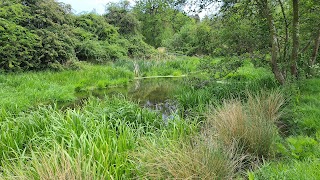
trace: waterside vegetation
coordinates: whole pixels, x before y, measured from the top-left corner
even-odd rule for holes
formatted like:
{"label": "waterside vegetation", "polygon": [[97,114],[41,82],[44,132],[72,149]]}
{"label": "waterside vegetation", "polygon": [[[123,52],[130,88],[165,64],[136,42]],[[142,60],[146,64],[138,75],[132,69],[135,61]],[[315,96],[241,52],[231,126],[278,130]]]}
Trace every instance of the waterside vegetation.
{"label": "waterside vegetation", "polygon": [[320,155],[320,85],[319,50],[320,38],[319,23],[320,1],[310,0],[260,0],[220,1],[218,13],[199,18],[197,13],[211,6],[213,1],[138,0],[132,7],[128,1],[107,4],[105,13],[87,12],[75,14],[71,6],[55,0],[0,0],[0,179],[200,179],[319,179]]}

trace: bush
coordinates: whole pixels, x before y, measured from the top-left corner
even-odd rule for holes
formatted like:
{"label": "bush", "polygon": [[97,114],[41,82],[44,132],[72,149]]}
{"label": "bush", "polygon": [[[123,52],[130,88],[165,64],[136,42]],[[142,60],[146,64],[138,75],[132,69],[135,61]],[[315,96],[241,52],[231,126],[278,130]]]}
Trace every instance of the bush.
{"label": "bush", "polygon": [[77,56],[79,60],[83,60],[95,62],[105,62],[109,60],[114,60],[119,59],[125,56],[126,56],[126,49],[116,44],[114,44],[110,45],[109,43],[105,41],[88,40],[80,43],[76,48]]}
{"label": "bush", "polygon": [[63,64],[72,59],[75,58],[74,42],[72,38],[65,34],[59,34],[61,33],[54,30],[51,31],[46,29],[40,29],[35,32],[39,35],[38,36],[42,39],[42,44],[41,48],[37,51],[37,57],[38,55],[40,61],[37,67],[38,68],[45,68],[49,67],[53,64]]}
{"label": "bush", "polygon": [[128,36],[127,38],[128,42],[126,46],[127,46],[128,52],[128,54],[130,57],[145,58],[149,59],[152,53],[153,54],[156,52],[154,48],[143,41],[143,36],[139,35],[134,35],[136,36]]}
{"label": "bush", "polygon": [[272,81],[269,83],[272,83],[274,75],[273,74],[271,70],[261,67],[254,67],[253,63],[251,63],[251,61],[247,59],[243,61],[243,65],[236,70],[237,71],[233,73],[229,73],[225,78],[229,79],[247,81],[253,81],[253,80],[257,81],[261,80]]}
{"label": "bush", "polygon": [[0,18],[0,35],[1,33],[0,40],[0,69],[4,69],[8,71],[13,71],[22,69],[24,70],[37,67],[39,63],[40,59],[36,56],[38,48],[41,48],[41,38],[37,35],[31,31],[14,23],[8,21],[4,19]]}
{"label": "bush", "polygon": [[110,42],[108,43],[113,43],[117,41],[119,37],[119,35],[116,28],[113,26],[107,23],[104,17],[100,16],[96,14],[90,13],[92,14],[85,14],[80,16],[76,19],[75,24],[76,26],[82,28],[87,31],[95,35],[97,40],[106,41]]}
{"label": "bush", "polygon": [[32,17],[28,12],[28,8],[25,6],[21,4],[16,4],[11,2],[7,2],[0,5],[1,6],[0,17],[18,25],[20,25],[22,26],[28,23],[28,19],[32,18]]}

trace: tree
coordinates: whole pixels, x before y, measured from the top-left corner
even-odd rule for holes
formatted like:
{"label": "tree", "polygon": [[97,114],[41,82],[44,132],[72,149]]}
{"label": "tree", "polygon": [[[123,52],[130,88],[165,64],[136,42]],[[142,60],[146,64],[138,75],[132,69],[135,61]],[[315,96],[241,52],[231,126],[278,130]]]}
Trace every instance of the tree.
{"label": "tree", "polygon": [[293,27],[292,34],[293,46],[291,58],[291,74],[296,77],[297,77],[298,73],[297,66],[298,55],[299,47],[299,0],[292,0],[293,4]]}
{"label": "tree", "polygon": [[319,57],[320,29],[320,18],[319,14],[320,8],[320,1],[312,0],[300,0],[300,18],[302,23],[300,23],[301,32],[304,32],[300,34],[301,44],[303,48],[302,47],[298,54],[310,54],[310,57],[308,57],[309,61],[307,64],[311,67],[315,65],[318,55]]}
{"label": "tree", "polygon": [[105,17],[108,23],[109,23],[119,28],[119,33],[123,35],[135,35],[140,33],[141,23],[137,18],[134,13],[130,10],[129,1],[123,1],[119,3],[110,3],[107,5]]}
{"label": "tree", "polygon": [[128,51],[128,56],[132,57],[133,58],[137,57],[141,58],[142,57],[147,57],[154,52],[154,48],[149,45],[144,41],[144,37],[141,33],[141,23],[138,19],[136,15],[130,7],[129,1],[122,1],[118,3],[111,3],[107,4],[106,13],[104,16],[105,17],[107,22],[113,25],[118,28],[119,33],[129,42],[125,44]]}
{"label": "tree", "polygon": [[274,20],[269,4],[268,0],[257,0],[257,3],[260,9],[263,13],[263,14],[266,18],[268,23],[270,36],[271,50],[271,67],[276,79],[277,79],[280,84],[284,84],[285,82],[285,71],[281,71],[281,70],[279,67],[279,61],[278,59],[279,55],[278,53],[280,50],[277,33],[276,27],[274,21]]}
{"label": "tree", "polygon": [[[302,75],[304,70],[308,68],[305,66],[314,64],[318,55],[319,47],[319,28],[320,22],[318,13],[319,11],[319,1],[313,0],[301,0],[305,3],[299,3],[299,0],[279,0],[275,1],[265,0],[224,0],[220,13],[231,13],[232,16],[236,15],[232,10],[240,5],[244,4],[247,10],[253,9],[252,13],[254,13],[256,18],[260,18],[261,22],[265,21],[268,27],[268,31],[265,32],[269,38],[270,54],[271,54],[270,63],[273,73],[280,84],[285,84],[290,74],[296,78],[300,74]],[[313,50],[308,60],[298,58],[307,56],[307,51],[310,43],[306,43],[307,41],[305,35],[301,39],[299,31],[301,30],[311,38],[314,43]],[[216,2],[218,1],[207,0],[206,3],[211,2]],[[304,48],[300,48],[301,44],[305,46]],[[299,15],[301,10],[302,9],[302,16]],[[297,73],[299,69],[302,73]],[[289,23],[291,19],[293,23]],[[291,53],[287,52],[291,49]],[[299,49],[303,49],[300,52]]]}
{"label": "tree", "polygon": [[138,18],[142,23],[142,34],[145,38],[147,43],[155,47],[159,47],[163,45],[166,40],[171,37],[185,24],[180,21],[184,18],[186,22],[189,18],[180,11],[184,5],[185,1],[177,0],[169,0],[165,1],[159,0],[140,0],[136,2],[134,10]]}

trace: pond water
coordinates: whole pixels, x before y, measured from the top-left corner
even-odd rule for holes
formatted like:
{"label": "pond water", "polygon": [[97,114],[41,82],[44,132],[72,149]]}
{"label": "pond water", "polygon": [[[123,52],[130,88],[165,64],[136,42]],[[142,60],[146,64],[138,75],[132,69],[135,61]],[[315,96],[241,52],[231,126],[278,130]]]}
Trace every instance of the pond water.
{"label": "pond water", "polygon": [[154,111],[159,112],[165,122],[169,120],[174,118],[177,114],[178,108],[178,103],[174,99],[172,95],[175,89],[179,87],[183,80],[183,78],[154,78],[152,79],[143,79],[135,80],[125,87],[121,87],[102,89],[76,93],[78,100],[75,102],[69,104],[65,104],[60,107],[65,108],[73,108],[80,105],[90,96],[97,97],[103,99],[106,95],[110,96],[114,95],[121,94],[127,97],[133,101],[138,103],[141,107],[150,109]]}

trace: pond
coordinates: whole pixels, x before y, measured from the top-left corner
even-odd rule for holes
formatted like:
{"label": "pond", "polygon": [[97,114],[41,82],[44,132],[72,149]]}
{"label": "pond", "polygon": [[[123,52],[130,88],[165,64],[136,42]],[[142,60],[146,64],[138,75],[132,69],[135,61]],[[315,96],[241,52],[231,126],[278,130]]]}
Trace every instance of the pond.
{"label": "pond", "polygon": [[173,98],[173,94],[175,90],[182,84],[184,78],[155,78],[151,79],[138,79],[133,81],[124,87],[118,87],[103,89],[97,89],[90,91],[77,92],[76,95],[78,99],[76,102],[65,104],[58,105],[63,109],[69,108],[73,108],[77,106],[81,106],[86,100],[89,96],[97,97],[103,99],[106,95],[110,97],[114,95],[122,94],[127,97],[131,100],[139,104],[142,108],[147,108],[154,111],[159,112],[163,119],[167,124],[167,121],[174,118],[177,114],[178,109],[178,105],[177,101]]}

